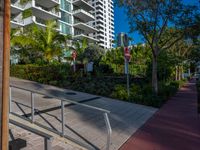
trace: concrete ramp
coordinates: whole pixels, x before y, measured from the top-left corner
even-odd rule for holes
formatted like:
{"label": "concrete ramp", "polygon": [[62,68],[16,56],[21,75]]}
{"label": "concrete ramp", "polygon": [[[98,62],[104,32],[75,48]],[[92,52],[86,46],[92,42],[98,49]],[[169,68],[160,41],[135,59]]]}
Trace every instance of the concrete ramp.
{"label": "concrete ramp", "polygon": [[[73,147],[74,150],[84,150],[88,149],[66,138],[62,137],[59,135],[46,129],[35,124],[33,124],[29,121],[20,117],[16,117],[18,116],[11,114],[9,115],[10,123],[10,127],[12,134],[14,129],[15,131],[13,132],[18,134],[18,136],[19,137],[25,139],[23,140],[28,140],[28,135],[33,134],[35,135],[33,139],[31,140],[33,141],[38,138],[39,138],[42,140],[43,137],[44,139],[44,142],[38,145],[39,144],[36,144],[39,149],[37,150],[43,150],[41,149],[50,150],[54,150],[57,144],[55,144],[61,142],[65,144],[65,148],[68,149],[72,147]],[[18,132],[21,131],[23,132],[23,137],[20,137],[19,135],[22,134]],[[24,148],[24,150],[27,149],[31,148],[28,144],[28,147]],[[34,145],[35,143],[30,141],[27,142]],[[45,141],[46,139],[50,141],[46,142],[48,141]],[[19,126],[17,125],[15,124],[19,124]],[[34,147],[33,145],[32,148]],[[15,136],[17,136],[16,134]],[[19,131],[16,131],[17,130]]]}
{"label": "concrete ramp", "polygon": [[[112,129],[112,134],[111,141],[110,150],[116,150],[128,140],[131,136],[133,134],[157,111],[157,109],[141,105],[130,103],[109,98],[103,97],[81,92],[58,88],[53,86],[45,85],[30,81],[11,78],[11,83],[17,86],[22,86],[27,89],[31,90],[32,89],[41,91],[45,92],[47,96],[36,94],[35,103],[35,108],[37,112],[35,115],[35,122],[41,124],[49,129],[60,132],[62,128],[61,123],[61,104],[59,100],[48,96],[49,93],[54,94],[58,97],[73,100],[80,103],[89,105],[108,110],[110,111],[109,117]],[[91,109],[86,108],[66,102],[65,105],[65,134],[69,137],[81,143],[92,149],[97,149],[104,150],[106,147],[106,143],[107,135],[105,122],[102,113]],[[16,101],[12,103],[12,111],[17,114],[30,119],[31,110],[30,108],[31,104],[29,92],[13,88],[12,91],[12,98]],[[63,146],[63,150],[68,149]]]}

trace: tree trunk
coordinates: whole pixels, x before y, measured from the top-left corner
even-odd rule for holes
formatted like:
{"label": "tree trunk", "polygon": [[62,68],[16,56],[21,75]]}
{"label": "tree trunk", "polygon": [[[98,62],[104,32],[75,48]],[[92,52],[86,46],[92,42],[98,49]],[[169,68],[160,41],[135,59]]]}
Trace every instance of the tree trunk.
{"label": "tree trunk", "polygon": [[184,79],[184,68],[182,64],[181,69],[181,80]]}
{"label": "tree trunk", "polygon": [[178,66],[176,66],[175,69],[175,79],[177,82],[178,78]]}
{"label": "tree trunk", "polygon": [[158,92],[158,84],[157,69],[157,55],[155,55],[153,56],[152,69],[152,85],[153,91],[157,96]]}
{"label": "tree trunk", "polygon": [[181,66],[178,66],[178,79],[180,82],[182,75],[181,72],[182,74],[181,67]]}

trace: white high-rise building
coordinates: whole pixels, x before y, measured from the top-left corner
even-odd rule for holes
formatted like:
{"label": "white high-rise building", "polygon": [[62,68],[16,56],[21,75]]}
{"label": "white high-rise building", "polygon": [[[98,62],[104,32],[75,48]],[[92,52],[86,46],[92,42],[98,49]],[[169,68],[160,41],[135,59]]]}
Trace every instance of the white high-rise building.
{"label": "white high-rise building", "polygon": [[60,29],[61,33],[66,34],[71,34],[74,39],[79,40],[84,39],[82,38],[87,38],[89,43],[94,43],[98,42],[98,39],[94,38],[91,36],[89,36],[89,34],[97,32],[98,30],[89,24],[89,22],[95,20],[95,16],[90,13],[96,9],[90,4],[90,0],[59,0],[61,1],[60,5],[61,17],[59,20],[60,25]]}
{"label": "white high-rise building", "polygon": [[92,0],[90,1],[92,5],[95,9],[93,12],[94,17],[95,15],[95,20],[90,22],[90,26],[91,24],[94,28],[98,29],[98,32],[89,35],[99,40],[99,45],[104,48],[107,49],[113,48],[114,34],[114,5],[113,0]]}
{"label": "white high-rise building", "polygon": [[114,33],[114,11],[113,0],[28,0],[24,1],[18,0],[11,0],[11,27],[13,28],[24,27],[31,24],[36,24],[44,28],[47,20],[54,20],[58,22],[58,26],[57,30],[64,34],[71,34],[74,39],[80,40],[84,38],[87,38],[89,42],[94,43],[99,43],[100,46],[106,49],[109,49],[113,47]]}
{"label": "white high-rise building", "polygon": [[88,42],[94,43],[98,43],[98,39],[92,37],[94,36],[89,36],[89,34],[97,32],[98,30],[92,26],[89,25],[89,22],[95,20],[95,16],[91,14],[96,9],[91,5],[90,0],[28,0],[24,1],[18,0],[11,0],[11,27],[14,28],[18,28],[27,26],[33,24],[35,24],[41,27],[45,28],[46,26],[46,22],[49,20],[54,20],[58,23],[58,27],[57,30],[61,32],[60,33],[64,34],[68,34],[72,35],[73,39],[78,40],[80,40],[84,38],[88,38]]}

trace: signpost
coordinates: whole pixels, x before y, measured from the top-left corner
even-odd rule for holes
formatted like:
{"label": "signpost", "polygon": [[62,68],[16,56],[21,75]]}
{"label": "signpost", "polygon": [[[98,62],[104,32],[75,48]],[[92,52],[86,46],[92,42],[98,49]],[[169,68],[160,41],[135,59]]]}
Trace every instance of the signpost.
{"label": "signpost", "polygon": [[76,70],[76,63],[75,65],[76,61],[77,53],[75,50],[72,52],[73,63],[73,67],[74,73]]}
{"label": "signpost", "polygon": [[9,118],[9,71],[10,65],[9,67],[10,57],[10,0],[0,0],[0,46],[0,150],[8,150],[8,132],[9,128],[8,124]]}
{"label": "signpost", "polygon": [[118,36],[118,46],[124,47],[124,52],[125,68],[125,73],[127,77],[127,90],[128,98],[130,94],[129,79],[129,64],[131,57],[129,47],[128,49],[129,43],[129,39],[128,35],[124,33],[120,33]]}
{"label": "signpost", "polygon": [[131,58],[130,51],[128,47],[125,47],[124,50],[125,65],[125,73],[127,76],[127,88],[128,98],[130,95],[130,88],[129,83],[130,85],[129,80],[129,63]]}

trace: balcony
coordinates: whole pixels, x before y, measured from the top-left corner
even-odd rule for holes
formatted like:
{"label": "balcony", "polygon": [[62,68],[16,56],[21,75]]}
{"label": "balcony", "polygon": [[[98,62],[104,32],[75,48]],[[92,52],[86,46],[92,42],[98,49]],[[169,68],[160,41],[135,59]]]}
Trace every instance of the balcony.
{"label": "balcony", "polygon": [[35,0],[36,2],[36,4],[38,4],[44,7],[48,8],[52,8],[59,5],[60,4],[60,0]]}
{"label": "balcony", "polygon": [[[46,20],[44,20],[35,16],[30,16],[32,17],[29,17],[23,20],[23,22],[24,26],[32,24],[35,24],[39,26],[39,27],[46,28]],[[59,31],[60,31],[59,27],[57,27],[56,30]]]}
{"label": "balcony", "polygon": [[79,7],[80,7],[85,10],[88,11],[92,11],[96,9],[91,5],[89,4],[87,0],[73,0],[73,5]]}
{"label": "balcony", "polygon": [[22,5],[17,1],[16,2],[12,2],[11,5],[11,14],[18,14],[23,11]]}
{"label": "balcony", "polygon": [[25,26],[24,25],[24,24],[23,20],[13,20],[9,21],[11,22],[11,28],[17,28]]}
{"label": "balcony", "polygon": [[78,18],[82,20],[83,22],[87,22],[95,20],[95,17],[90,13],[82,9],[78,9],[73,11],[73,16]]}
{"label": "balcony", "polygon": [[100,24],[104,24],[104,20],[100,18],[97,18],[96,21],[97,22]]}
{"label": "balcony", "polygon": [[97,13],[96,15],[96,19],[100,19],[103,20],[104,19],[102,14]]}
{"label": "balcony", "polygon": [[97,32],[97,29],[93,28],[93,27],[88,25],[84,23],[79,22],[79,23],[74,24],[74,28],[76,28],[84,31],[85,35],[86,34]]}
{"label": "balcony", "polygon": [[98,42],[98,40],[90,36],[83,34],[78,34],[80,35],[75,35],[74,34],[73,39],[80,40],[84,39],[82,38],[87,38],[88,42],[90,43],[94,43]]}
{"label": "balcony", "polygon": [[95,25],[99,28],[100,28],[104,29],[105,27],[103,23],[101,22],[97,22],[97,25]]}
{"label": "balcony", "polygon": [[103,7],[104,4],[103,1],[98,1],[97,0],[96,5],[101,5]]}
{"label": "balcony", "polygon": [[23,22],[25,26],[28,25],[32,24],[36,24],[42,27],[46,27],[45,23],[43,22],[37,22],[36,19],[38,19],[34,16],[30,16],[30,17],[24,19]]}
{"label": "balcony", "polygon": [[101,11],[103,14],[103,6],[98,5],[96,8],[97,13],[99,11]]}
{"label": "balcony", "polygon": [[100,33],[104,34],[106,32],[101,28],[100,27],[98,33]]}
{"label": "balcony", "polygon": [[56,8],[55,7],[51,9],[48,9],[41,6],[37,5],[35,0],[29,2],[25,5],[25,9],[27,9],[31,8],[32,10],[33,15],[41,18],[42,19],[46,20],[57,19],[61,17],[61,13],[56,11]]}

